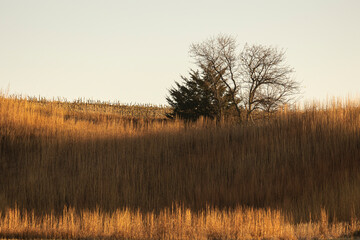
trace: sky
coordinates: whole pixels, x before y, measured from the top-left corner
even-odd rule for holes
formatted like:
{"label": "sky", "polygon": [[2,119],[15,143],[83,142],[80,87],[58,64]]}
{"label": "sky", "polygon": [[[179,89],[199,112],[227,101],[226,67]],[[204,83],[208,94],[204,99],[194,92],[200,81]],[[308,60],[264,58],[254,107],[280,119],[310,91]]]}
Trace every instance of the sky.
{"label": "sky", "polygon": [[328,97],[360,96],[360,0],[254,0],[250,1],[232,0],[184,0],[180,1],[164,0],[31,0],[0,0],[0,91],[25,96],[39,96],[47,98],[87,99],[135,104],[148,104],[165,105],[168,91],[176,81],[181,81],[181,75],[187,76],[190,68],[196,68],[189,54],[189,46],[193,43],[198,43],[219,34],[228,34],[236,37],[240,52],[245,43],[272,46],[286,51],[286,63],[295,69],[294,79],[302,83],[304,100],[324,100]]}

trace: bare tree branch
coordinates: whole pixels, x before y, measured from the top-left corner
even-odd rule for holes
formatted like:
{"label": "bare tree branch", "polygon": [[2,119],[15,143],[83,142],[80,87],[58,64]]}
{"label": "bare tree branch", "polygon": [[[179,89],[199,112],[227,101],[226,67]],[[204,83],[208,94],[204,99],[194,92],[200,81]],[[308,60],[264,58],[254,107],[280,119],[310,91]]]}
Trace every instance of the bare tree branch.
{"label": "bare tree branch", "polygon": [[241,74],[247,91],[244,97],[246,99],[247,119],[249,119],[250,115],[256,110],[260,109],[268,112],[275,111],[280,105],[285,104],[292,100],[292,97],[300,92],[300,85],[291,77],[294,71],[292,68],[285,64],[285,52],[277,50],[276,48],[261,46],[263,45],[253,45],[251,46],[245,45],[244,49],[240,55]]}
{"label": "bare tree branch", "polygon": [[232,100],[232,104],[236,110],[240,120],[241,114],[241,109],[239,105],[241,101],[240,89],[239,72],[240,67],[238,59],[236,55],[236,41],[233,37],[224,35],[220,35],[215,38],[211,38],[201,43],[192,44],[190,48],[190,52],[191,56],[195,59],[197,65],[201,67],[208,66],[214,70],[218,74],[219,78],[226,87],[228,92],[231,96]]}
{"label": "bare tree branch", "polygon": [[[217,118],[219,119],[224,111],[226,105],[227,110],[233,109],[240,121],[245,114],[247,119],[252,119],[252,114],[257,111],[273,112],[283,105],[293,101],[300,92],[300,85],[292,77],[294,70],[285,63],[285,52],[276,48],[259,45],[245,45],[244,49],[238,55],[237,48],[236,39],[228,35],[218,35],[218,36],[210,38],[203,42],[191,44],[190,49],[190,56],[194,59],[196,64],[206,73],[208,87],[212,92],[214,105],[218,114]],[[223,103],[226,98],[227,104]],[[246,110],[244,115],[243,113],[244,108]],[[218,94],[219,89],[222,89]]]}

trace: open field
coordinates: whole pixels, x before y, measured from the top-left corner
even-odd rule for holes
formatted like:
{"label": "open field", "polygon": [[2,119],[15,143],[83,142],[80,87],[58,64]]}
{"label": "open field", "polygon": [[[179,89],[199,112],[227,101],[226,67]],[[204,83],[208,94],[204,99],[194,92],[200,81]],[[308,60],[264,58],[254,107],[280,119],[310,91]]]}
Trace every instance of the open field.
{"label": "open field", "polygon": [[[269,119],[241,125],[225,121],[221,126],[212,121],[202,119],[194,123],[185,124],[180,121],[166,121],[163,114],[152,114],[132,116],[118,113],[111,105],[99,105],[87,107],[86,103],[77,103],[77,107],[57,102],[42,102],[0,97],[0,208],[2,212],[0,224],[0,235],[8,237],[36,236],[43,237],[81,237],[94,232],[94,237],[116,237],[140,239],[203,239],[210,238],[235,239],[272,237],[276,238],[333,237],[355,234],[359,232],[360,205],[360,107],[357,101],[334,101],[329,103],[309,105],[306,109],[281,111]],[[173,207],[177,203],[184,207]],[[155,111],[168,111],[160,108]]]}

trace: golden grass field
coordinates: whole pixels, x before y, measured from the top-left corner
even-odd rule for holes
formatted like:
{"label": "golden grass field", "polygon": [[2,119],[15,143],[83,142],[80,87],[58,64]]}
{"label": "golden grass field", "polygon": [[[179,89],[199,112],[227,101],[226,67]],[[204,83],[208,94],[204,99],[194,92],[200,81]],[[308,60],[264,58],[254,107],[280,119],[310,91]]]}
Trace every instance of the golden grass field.
{"label": "golden grass field", "polygon": [[251,123],[237,124],[225,121],[221,125],[206,119],[186,124],[178,120],[166,120],[164,116],[169,109],[156,107],[129,107],[109,104],[71,103],[30,100],[1,96],[0,104],[0,237],[84,238],[157,239],[253,239],[272,238],[276,239],[329,238],[358,235],[360,230],[360,100],[335,100],[322,103],[313,103],[303,108],[282,110],[268,118]]}
{"label": "golden grass field", "polygon": [[22,211],[18,209],[8,209],[0,221],[0,229],[1,237],[14,238],[77,239],[82,238],[89,239],[175,239],[264,239],[330,239],[348,237],[358,234],[360,227],[360,222],[353,219],[348,223],[340,222],[329,223],[328,217],[325,210],[321,210],[321,218],[316,222],[292,224],[287,221],[279,210],[270,210],[247,208],[237,208],[230,211],[223,211],[209,208],[195,213],[190,210],[179,207],[164,209],[157,214],[151,213],[144,214],[139,211],[132,211],[128,209],[116,210],[110,214],[102,212],[98,209],[91,211],[85,210],[78,213],[72,208],[64,208],[62,215],[45,214],[40,217],[36,217],[34,212]]}

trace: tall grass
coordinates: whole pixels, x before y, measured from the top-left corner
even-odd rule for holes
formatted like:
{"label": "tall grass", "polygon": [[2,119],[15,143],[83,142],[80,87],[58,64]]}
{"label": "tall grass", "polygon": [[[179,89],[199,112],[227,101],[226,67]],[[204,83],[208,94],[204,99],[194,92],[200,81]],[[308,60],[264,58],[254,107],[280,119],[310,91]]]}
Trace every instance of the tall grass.
{"label": "tall grass", "polygon": [[360,217],[360,122],[360,106],[354,101],[335,101],[322,104],[312,104],[302,109],[284,110],[265,120],[250,124],[239,124],[224,123],[220,126],[210,120],[202,119],[195,123],[185,124],[179,121],[156,120],[152,118],[125,118],[107,105],[104,111],[91,110],[78,103],[79,109],[71,109],[55,101],[42,103],[21,99],[0,97],[0,207],[4,212],[7,207],[33,210],[38,214],[60,214],[66,206],[74,207],[77,211],[100,208],[104,212],[112,213],[118,209],[126,208],[135,211],[158,213],[178,202],[195,212],[205,210],[207,205],[226,211],[240,207],[262,208],[279,210],[294,223],[321,220],[321,209],[327,209],[329,221],[348,221]]}
{"label": "tall grass", "polygon": [[22,211],[16,208],[7,210],[0,219],[0,237],[12,238],[81,239],[156,239],[191,240],[196,239],[200,240],[215,239],[327,239],[356,235],[360,229],[360,222],[354,220],[349,223],[329,223],[325,209],[321,213],[321,219],[317,222],[294,224],[287,222],[279,210],[262,210],[237,208],[231,211],[222,211],[218,209],[208,208],[195,214],[190,210],[178,206],[170,209],[164,209],[159,214],[135,212],[128,209],[117,210],[110,214],[97,209],[92,211],[84,210],[79,214],[72,208],[64,208],[63,213],[57,216],[50,213],[37,218],[34,212]]}

